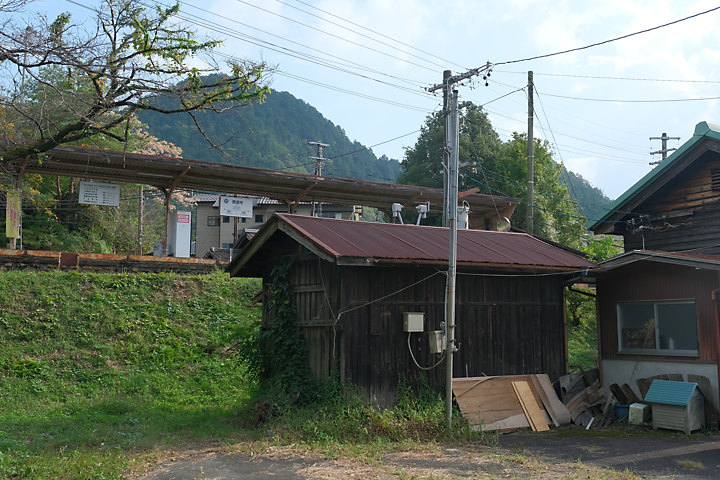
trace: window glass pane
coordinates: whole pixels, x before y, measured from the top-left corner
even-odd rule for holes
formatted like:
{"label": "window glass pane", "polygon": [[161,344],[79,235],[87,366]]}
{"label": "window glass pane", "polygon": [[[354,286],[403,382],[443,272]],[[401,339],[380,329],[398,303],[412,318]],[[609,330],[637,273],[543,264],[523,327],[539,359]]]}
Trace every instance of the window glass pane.
{"label": "window glass pane", "polygon": [[261,214],[256,214],[255,217],[255,223],[263,223],[263,215]]}
{"label": "window glass pane", "polygon": [[696,355],[698,351],[697,316],[695,302],[687,301],[671,301],[623,303],[617,305],[619,343],[619,352],[634,353],[668,355]]}
{"label": "window glass pane", "polygon": [[661,303],[657,304],[658,325],[659,338],[660,342],[659,348],[670,350],[684,350],[697,351],[698,345],[696,321],[697,317],[694,303],[687,302],[685,303]]}
{"label": "window glass pane", "polygon": [[653,303],[647,302],[642,303],[638,303],[618,304],[618,318],[621,350],[628,349],[656,349],[655,323]]}

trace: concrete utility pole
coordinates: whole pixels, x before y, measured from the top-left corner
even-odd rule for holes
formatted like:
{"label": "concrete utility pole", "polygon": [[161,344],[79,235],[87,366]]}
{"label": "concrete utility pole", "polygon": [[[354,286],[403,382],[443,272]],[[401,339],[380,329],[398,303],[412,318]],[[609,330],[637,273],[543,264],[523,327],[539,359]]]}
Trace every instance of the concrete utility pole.
{"label": "concrete utility pole", "polygon": [[534,133],[533,128],[534,110],[533,95],[534,91],[533,72],[528,70],[528,112],[527,155],[528,159],[527,202],[526,229],[528,234],[533,235],[534,231]]}
{"label": "concrete utility pole", "polygon": [[652,155],[661,154],[661,160],[657,161],[649,162],[650,165],[656,165],[667,158],[667,154],[668,152],[676,150],[676,148],[667,148],[667,140],[680,140],[680,137],[668,137],[667,133],[663,132],[660,137],[649,137],[650,140],[661,140],[661,149],[650,153]]}
{"label": "concrete utility pole", "polygon": [[450,236],[449,241],[448,268],[446,298],[445,336],[446,340],[446,416],[448,429],[452,426],[452,396],[453,356],[455,349],[455,295],[457,251],[457,220],[458,186],[459,144],[459,124],[458,91],[453,88],[455,84],[484,72],[489,73],[491,66],[489,62],[485,65],[456,76],[448,75],[446,70],[443,75],[443,83],[429,88],[429,93],[442,89],[444,95],[445,113],[445,149],[448,155],[447,174],[447,191],[445,195],[446,203],[443,211],[447,213]]}
{"label": "concrete utility pole", "polygon": [[[309,157],[315,161],[315,176],[322,176],[322,168],[324,167],[323,148],[329,146],[329,144],[325,144],[320,142],[312,141],[307,143],[312,146],[316,146],[317,150],[317,155],[314,157]],[[320,215],[322,211],[322,204],[313,201],[311,215],[313,216]]]}
{"label": "concrete utility pole", "polygon": [[[442,222],[443,227],[449,227],[449,209],[450,205],[449,192],[450,191],[448,182],[449,176],[448,171],[450,167],[449,152],[449,135],[447,121],[447,117],[446,120],[443,124],[444,140],[442,157],[443,175],[443,182],[444,200]],[[446,88],[443,86],[443,114],[447,116],[448,108],[448,99],[449,95]],[[453,73],[449,70],[445,70],[443,73],[443,85],[445,85]]]}
{"label": "concrete utility pole", "polygon": [[144,185],[139,185],[138,212],[138,255],[143,255],[143,222],[144,200]]}

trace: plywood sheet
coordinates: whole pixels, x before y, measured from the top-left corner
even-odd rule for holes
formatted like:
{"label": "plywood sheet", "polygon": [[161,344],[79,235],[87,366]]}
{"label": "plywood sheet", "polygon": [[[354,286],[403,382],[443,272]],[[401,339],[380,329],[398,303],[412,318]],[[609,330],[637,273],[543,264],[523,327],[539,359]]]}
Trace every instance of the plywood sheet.
{"label": "plywood sheet", "polygon": [[516,381],[511,383],[517,397],[528,420],[533,431],[547,431],[549,428],[530,388],[528,382],[524,381]]}
{"label": "plywood sheet", "polygon": [[468,421],[470,425],[482,425],[482,430],[510,431],[529,427],[530,423],[525,418],[525,412],[512,386],[512,382],[526,382],[535,404],[539,409],[545,425],[551,424],[560,425],[570,423],[569,414],[557,397],[547,375],[515,375],[511,376],[460,378],[453,379],[453,392],[463,415]]}

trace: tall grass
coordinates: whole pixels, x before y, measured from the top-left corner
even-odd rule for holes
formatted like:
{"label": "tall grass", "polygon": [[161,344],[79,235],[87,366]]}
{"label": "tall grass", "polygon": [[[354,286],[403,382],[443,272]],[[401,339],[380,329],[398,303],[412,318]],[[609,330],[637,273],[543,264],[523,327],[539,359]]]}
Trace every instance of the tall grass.
{"label": "tall grass", "polygon": [[250,305],[250,299],[259,292],[259,281],[230,278],[221,273],[206,276],[146,275],[4,272],[0,278],[0,478],[99,478],[119,478],[138,457],[154,449],[194,442],[239,437],[234,423],[239,407],[249,402],[250,381],[235,351],[237,329],[258,320],[259,310]]}

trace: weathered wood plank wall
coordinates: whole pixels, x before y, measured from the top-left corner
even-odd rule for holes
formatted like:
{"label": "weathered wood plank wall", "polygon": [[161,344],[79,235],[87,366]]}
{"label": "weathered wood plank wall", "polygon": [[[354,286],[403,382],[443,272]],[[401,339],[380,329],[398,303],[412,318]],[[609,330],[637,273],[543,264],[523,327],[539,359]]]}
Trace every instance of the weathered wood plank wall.
{"label": "weathered wood plank wall", "polygon": [[698,158],[692,168],[678,175],[646,201],[634,208],[633,212],[649,216],[650,222],[649,228],[635,229],[630,228],[623,233],[626,251],[642,249],[644,240],[645,249],[671,251],[682,251],[703,248],[701,253],[720,254],[720,184],[720,154],[709,150]]}

